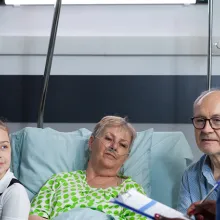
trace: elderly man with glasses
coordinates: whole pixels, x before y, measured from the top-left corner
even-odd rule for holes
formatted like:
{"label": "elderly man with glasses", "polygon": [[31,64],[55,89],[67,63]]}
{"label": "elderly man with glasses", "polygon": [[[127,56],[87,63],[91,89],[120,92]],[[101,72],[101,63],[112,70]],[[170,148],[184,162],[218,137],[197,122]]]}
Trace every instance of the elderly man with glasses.
{"label": "elderly man with glasses", "polygon": [[[186,214],[188,207],[193,203],[203,199],[209,192],[220,178],[220,90],[211,90],[203,92],[195,101],[193,108],[193,115],[192,122],[194,126],[195,130],[195,134],[196,142],[199,148],[204,154],[199,161],[191,165],[185,172],[182,178],[181,186],[180,190],[179,199],[178,210]],[[210,200],[216,200],[219,190],[218,188],[207,198]]]}

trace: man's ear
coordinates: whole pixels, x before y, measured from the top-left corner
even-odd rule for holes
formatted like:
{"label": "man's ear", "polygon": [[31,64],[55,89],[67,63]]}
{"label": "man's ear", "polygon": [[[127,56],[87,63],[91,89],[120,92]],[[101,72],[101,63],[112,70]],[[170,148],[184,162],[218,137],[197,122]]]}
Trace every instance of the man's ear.
{"label": "man's ear", "polygon": [[88,143],[89,150],[91,151],[92,149],[92,145],[94,141],[95,137],[94,139],[94,136],[90,136]]}

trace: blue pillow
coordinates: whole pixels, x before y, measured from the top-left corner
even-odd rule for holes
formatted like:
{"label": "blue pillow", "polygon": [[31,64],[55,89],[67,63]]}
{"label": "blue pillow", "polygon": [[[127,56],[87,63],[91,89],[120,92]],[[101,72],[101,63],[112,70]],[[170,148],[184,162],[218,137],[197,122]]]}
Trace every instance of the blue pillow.
{"label": "blue pillow", "polygon": [[85,169],[86,160],[85,155],[85,149],[87,146],[88,139],[88,135],[83,136],[84,129],[73,132],[66,133],[62,132],[59,132],[49,128],[44,129],[32,128],[25,128],[18,132],[11,134],[12,158],[12,162],[11,167],[14,174],[24,185],[28,192],[30,200],[37,194],[40,188],[53,174],[65,171],[68,171]]}
{"label": "blue pillow", "polygon": [[[88,159],[88,139],[92,132],[83,128],[73,132],[61,132],[48,128],[43,129],[27,127],[15,133],[11,134],[12,158],[11,168],[17,178],[23,183],[27,190],[30,200],[36,195],[42,186],[53,174],[67,171],[84,170],[86,167]],[[136,140],[135,140],[131,151],[131,155],[124,165],[125,175],[131,176],[136,181],[143,186],[148,195],[150,192],[150,168],[149,170],[150,159],[149,161],[153,129],[149,129],[149,130],[138,133]]]}
{"label": "blue pillow", "polygon": [[151,193],[151,198],[169,206],[175,209],[177,208],[178,197],[180,185],[181,180],[183,173],[187,167],[192,161],[193,157],[191,149],[185,137],[182,132],[154,132],[152,139],[151,156],[151,184],[152,188]]}
{"label": "blue pillow", "polygon": [[144,189],[147,195],[150,196],[151,192],[151,181],[150,176],[151,170],[150,168],[151,150],[153,133],[154,129],[150,129],[141,132],[137,132],[137,136],[133,144],[129,158],[125,163],[124,166],[124,172],[126,176],[131,176],[133,180],[140,184]]}

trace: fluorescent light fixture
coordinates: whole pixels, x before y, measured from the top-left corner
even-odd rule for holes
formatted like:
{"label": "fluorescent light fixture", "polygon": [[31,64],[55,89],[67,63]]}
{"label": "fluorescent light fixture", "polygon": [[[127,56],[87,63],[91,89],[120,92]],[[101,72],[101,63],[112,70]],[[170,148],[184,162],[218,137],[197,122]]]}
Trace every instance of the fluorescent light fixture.
{"label": "fluorescent light fixture", "polygon": [[[62,3],[63,4],[67,5],[82,4],[195,4],[196,2],[196,0],[63,0]],[[5,0],[5,4],[8,5],[50,5],[55,4],[56,1],[54,0]]]}

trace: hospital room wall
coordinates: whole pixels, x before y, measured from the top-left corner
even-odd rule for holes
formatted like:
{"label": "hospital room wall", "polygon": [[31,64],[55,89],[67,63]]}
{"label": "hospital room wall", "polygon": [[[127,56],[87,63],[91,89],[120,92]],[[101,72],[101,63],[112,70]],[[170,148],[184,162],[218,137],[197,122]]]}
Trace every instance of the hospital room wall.
{"label": "hospital room wall", "polygon": [[[58,34],[59,46],[55,50],[56,54],[52,69],[52,75],[159,75],[172,76],[176,75],[193,76],[204,76],[207,72],[207,59],[206,55],[207,49],[207,29],[208,25],[207,10],[207,5],[187,6],[123,6],[66,6],[62,8]],[[42,75],[44,70],[45,57],[53,12],[53,8],[49,6],[42,7],[0,7],[0,76],[31,75]],[[192,149],[196,160],[202,155],[197,149],[194,138],[193,128],[190,123],[133,123],[138,131],[153,127],[157,131],[183,131]],[[49,126],[61,131],[71,131],[83,127],[93,129],[94,123],[74,123],[45,123],[45,127]],[[217,9],[220,5],[220,1],[214,0],[214,36],[217,40],[220,35],[219,23],[220,19],[220,14]],[[16,131],[26,126],[37,126],[34,122],[14,121],[8,118],[11,132]],[[219,64],[219,57],[215,56],[213,60],[213,74],[218,75],[220,69]],[[68,44],[76,40],[72,48],[68,48]],[[100,47],[100,38],[104,43],[104,49]],[[78,46],[82,43],[86,45],[83,49]],[[215,49],[214,53],[218,54],[218,50]],[[79,54],[81,48],[83,53]]]}

